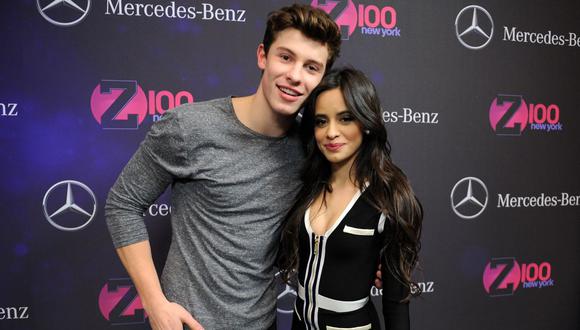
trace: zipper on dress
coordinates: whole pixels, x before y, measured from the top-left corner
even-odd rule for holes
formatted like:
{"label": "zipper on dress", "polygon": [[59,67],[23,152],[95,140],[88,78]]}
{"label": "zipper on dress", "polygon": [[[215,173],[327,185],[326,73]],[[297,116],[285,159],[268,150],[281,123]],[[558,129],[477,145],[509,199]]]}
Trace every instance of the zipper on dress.
{"label": "zipper on dress", "polygon": [[317,328],[313,321],[311,317],[314,306],[314,296],[313,287],[316,280],[316,271],[318,263],[318,256],[320,240],[320,236],[316,235],[315,234],[315,238],[313,250],[314,260],[312,266],[310,280],[308,284],[309,296],[311,300],[308,307],[308,311],[306,317],[310,324],[311,324]]}
{"label": "zipper on dress", "polygon": [[317,256],[318,255],[319,241],[319,236],[315,236],[314,254],[314,256]]}

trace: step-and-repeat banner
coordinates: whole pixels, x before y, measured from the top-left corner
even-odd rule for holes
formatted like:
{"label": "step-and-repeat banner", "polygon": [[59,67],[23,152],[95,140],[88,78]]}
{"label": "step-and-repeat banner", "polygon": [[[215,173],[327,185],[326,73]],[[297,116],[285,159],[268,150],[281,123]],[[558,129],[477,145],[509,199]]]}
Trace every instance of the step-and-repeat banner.
{"label": "step-and-repeat banner", "polygon": [[[580,5],[575,1],[475,0],[433,1],[317,0],[304,2],[325,9],[341,27],[344,37],[340,64],[350,64],[364,71],[375,82],[383,103],[383,117],[393,148],[393,159],[407,173],[425,209],[420,271],[415,276],[424,293],[411,304],[413,329],[578,329],[580,321],[580,126]],[[229,95],[253,94],[260,78],[255,55],[263,34],[267,12],[290,3],[282,0],[260,1],[224,0],[19,0],[0,4],[0,144],[2,157],[0,219],[0,329],[150,329],[137,293],[115,253],[105,225],[103,207],[109,189],[153,122],[177,105]],[[170,207],[168,192],[145,212],[157,269],[161,271],[168,248]],[[278,328],[288,330],[295,290],[279,284]],[[369,291],[378,307],[381,290],[374,288]]]}

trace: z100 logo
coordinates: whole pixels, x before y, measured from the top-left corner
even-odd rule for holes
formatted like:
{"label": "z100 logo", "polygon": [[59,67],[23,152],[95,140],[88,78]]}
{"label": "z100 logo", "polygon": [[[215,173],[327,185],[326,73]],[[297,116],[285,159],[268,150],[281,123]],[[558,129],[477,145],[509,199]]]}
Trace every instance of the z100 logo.
{"label": "z100 logo", "polygon": [[354,4],[352,0],[339,0],[335,1],[319,0],[313,0],[311,3],[312,6],[323,10],[330,15],[341,29],[342,33],[342,38],[346,40],[352,35],[356,28],[360,28],[360,33],[364,35],[368,35],[380,37],[400,37],[400,30],[397,26],[397,11],[391,6],[386,6],[380,7],[376,5]]}
{"label": "z100 logo", "polygon": [[486,265],[483,276],[483,283],[485,291],[492,297],[513,295],[521,284],[523,289],[532,288],[541,288],[554,286],[554,281],[551,277],[552,268],[550,263],[546,262],[536,263],[525,263],[519,264],[514,257],[507,257],[505,258],[494,258]]}
{"label": "z100 logo", "polygon": [[535,104],[531,103],[527,104],[521,95],[505,95],[499,94],[493,101],[489,110],[489,118],[491,126],[497,135],[520,135],[528,127],[532,130],[551,132],[563,130],[563,126],[560,120],[560,108],[555,104],[551,104],[547,105],[539,103]]}
{"label": "z100 logo", "polygon": [[181,91],[176,94],[166,90],[158,91],[150,90],[146,94],[136,81],[126,80],[102,80],[93,91],[91,98],[91,109],[94,119],[105,129],[138,129],[140,124],[144,121],[147,115],[151,116],[153,121],[158,121],[166,111],[185,103],[191,103],[194,99],[191,93],[185,91]]}
{"label": "z100 logo", "polygon": [[0,116],[3,117],[14,117],[18,116],[18,112],[17,108],[18,104],[16,103],[0,103]]}
{"label": "z100 logo", "polygon": [[116,325],[125,324],[144,323],[147,316],[144,310],[136,289],[130,279],[125,278],[123,279],[110,279],[103,287],[99,295],[99,309],[104,318]]}

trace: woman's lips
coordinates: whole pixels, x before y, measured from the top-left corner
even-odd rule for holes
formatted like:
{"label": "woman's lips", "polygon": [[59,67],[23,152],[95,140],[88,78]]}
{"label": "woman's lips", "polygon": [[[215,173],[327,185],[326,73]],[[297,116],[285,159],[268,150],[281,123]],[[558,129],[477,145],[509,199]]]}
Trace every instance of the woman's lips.
{"label": "woman's lips", "polygon": [[328,144],[324,144],[324,147],[328,150],[334,152],[338,151],[344,144],[345,143],[332,143]]}

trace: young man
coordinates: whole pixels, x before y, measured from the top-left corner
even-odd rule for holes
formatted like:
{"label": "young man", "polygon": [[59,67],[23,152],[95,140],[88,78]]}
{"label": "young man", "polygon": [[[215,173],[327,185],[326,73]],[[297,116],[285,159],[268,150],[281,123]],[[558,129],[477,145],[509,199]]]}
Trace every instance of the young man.
{"label": "young man", "polygon": [[[182,329],[184,324],[193,329],[274,329],[276,298],[273,269],[277,252],[282,220],[299,188],[298,173],[302,158],[301,147],[293,128],[297,111],[331,66],[338,55],[340,46],[340,29],[325,12],[303,5],[294,5],[270,13],[263,42],[257,49],[257,63],[263,73],[256,93],[247,97],[218,99],[201,103],[183,105],[166,113],[153,127],[112,188],[105,207],[107,223],[120,259],[134,282],[154,330]],[[143,216],[144,210],[161,195],[168,185],[172,185],[172,242],[160,282],[155,270]]]}

